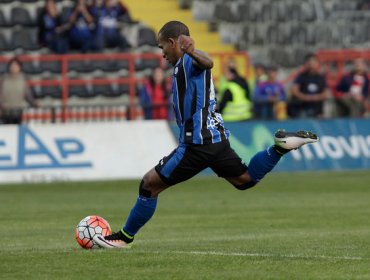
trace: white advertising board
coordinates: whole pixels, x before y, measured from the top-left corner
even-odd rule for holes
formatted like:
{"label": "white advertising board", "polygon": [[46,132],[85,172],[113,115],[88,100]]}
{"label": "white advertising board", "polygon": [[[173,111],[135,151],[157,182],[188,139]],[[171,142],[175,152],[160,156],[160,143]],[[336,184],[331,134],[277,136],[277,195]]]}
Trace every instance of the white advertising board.
{"label": "white advertising board", "polygon": [[175,148],[177,144],[166,121],[131,121],[129,122],[103,123],[47,124],[37,124],[26,126],[0,126],[0,183],[13,182],[26,182],[84,180],[126,179],[142,177],[148,170],[156,165],[160,159],[167,155]]}

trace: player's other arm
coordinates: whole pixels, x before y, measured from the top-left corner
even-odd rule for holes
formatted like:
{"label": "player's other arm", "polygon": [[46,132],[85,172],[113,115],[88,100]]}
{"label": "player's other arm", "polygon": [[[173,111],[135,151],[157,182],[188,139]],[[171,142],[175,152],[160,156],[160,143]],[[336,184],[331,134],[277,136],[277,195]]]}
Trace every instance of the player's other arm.
{"label": "player's other arm", "polygon": [[199,68],[204,69],[209,69],[213,68],[213,60],[205,53],[199,50],[196,50],[194,45],[194,41],[191,37],[184,35],[180,35],[178,39],[178,42],[180,46],[181,51],[182,51],[187,54],[193,58],[193,64]]}

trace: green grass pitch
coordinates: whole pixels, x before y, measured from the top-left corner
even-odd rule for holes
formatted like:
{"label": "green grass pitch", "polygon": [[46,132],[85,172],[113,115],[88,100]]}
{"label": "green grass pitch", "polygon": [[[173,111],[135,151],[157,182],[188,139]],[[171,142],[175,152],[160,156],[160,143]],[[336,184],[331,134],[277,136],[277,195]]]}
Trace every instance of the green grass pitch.
{"label": "green grass pitch", "polygon": [[243,192],[235,190],[223,180],[215,177],[198,177],[167,190],[160,196],[156,214],[136,237],[134,248],[127,250],[85,250],[79,247],[74,238],[75,225],[85,216],[95,214],[100,215],[108,220],[113,230],[117,230],[123,223],[137,196],[138,181],[130,181],[4,185],[0,186],[0,245],[0,279],[7,279],[370,279],[370,171],[356,172],[303,173],[295,174],[274,173],[269,175],[255,188]]}

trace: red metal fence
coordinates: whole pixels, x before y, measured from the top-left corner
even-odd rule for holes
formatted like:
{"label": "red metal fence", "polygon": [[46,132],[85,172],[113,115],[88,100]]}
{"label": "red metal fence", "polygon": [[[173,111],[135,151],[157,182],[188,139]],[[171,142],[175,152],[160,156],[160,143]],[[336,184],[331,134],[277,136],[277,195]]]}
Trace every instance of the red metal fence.
{"label": "red metal fence", "polygon": [[[60,68],[52,70],[57,73],[57,78],[44,80],[42,79],[28,79],[29,87],[48,87],[57,86],[61,88],[60,106],[33,108],[25,110],[23,114],[23,122],[29,122],[33,121],[42,122],[63,122],[74,121],[97,120],[113,120],[136,119],[142,117],[142,109],[137,105],[136,96],[136,92],[137,84],[143,80],[143,77],[137,77],[136,73],[140,67],[140,61],[146,61],[151,60],[157,61],[158,66],[165,67],[165,63],[161,54],[153,53],[127,54],[128,53],[116,53],[112,54],[79,54],[57,55],[22,55],[18,57],[23,63],[34,63],[39,64],[51,62],[57,62]],[[118,104],[113,100],[114,105],[110,106],[74,106],[70,104],[69,86],[82,86],[88,84],[92,86],[106,85],[113,84],[128,85],[128,104]],[[71,64],[78,62],[83,63],[89,61],[124,61],[129,73],[124,77],[84,79],[85,78],[71,78],[69,75]],[[228,57],[235,57],[239,62],[242,74],[248,76],[251,63],[248,56],[245,52],[235,52],[231,53],[210,53],[215,61],[214,77],[217,81],[221,74]],[[11,57],[0,56],[0,63],[6,63]]]}

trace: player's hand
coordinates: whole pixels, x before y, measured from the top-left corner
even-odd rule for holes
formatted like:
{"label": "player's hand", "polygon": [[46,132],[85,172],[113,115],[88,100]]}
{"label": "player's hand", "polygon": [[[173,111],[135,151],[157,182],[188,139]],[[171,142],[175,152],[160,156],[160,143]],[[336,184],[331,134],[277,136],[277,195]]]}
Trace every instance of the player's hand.
{"label": "player's hand", "polygon": [[194,41],[191,37],[184,35],[180,35],[178,38],[178,43],[180,47],[181,50],[186,53],[189,54],[193,53],[194,49],[195,49],[194,45]]}

